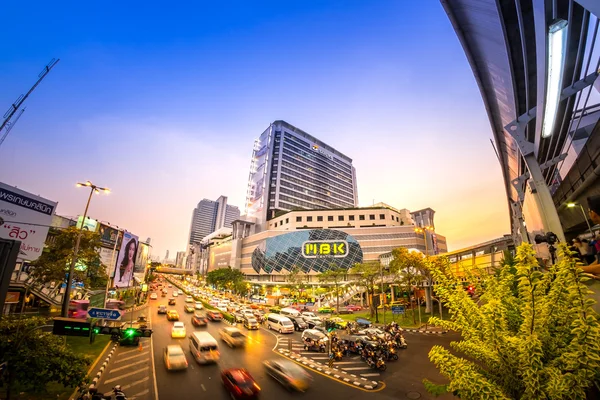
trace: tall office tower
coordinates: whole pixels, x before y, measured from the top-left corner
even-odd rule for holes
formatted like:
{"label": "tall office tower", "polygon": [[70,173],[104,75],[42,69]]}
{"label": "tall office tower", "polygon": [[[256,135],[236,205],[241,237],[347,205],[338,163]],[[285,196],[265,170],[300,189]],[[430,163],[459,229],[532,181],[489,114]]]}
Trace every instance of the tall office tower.
{"label": "tall office tower", "polygon": [[231,222],[240,217],[240,212],[238,207],[227,204],[227,196],[221,196],[215,201],[205,199],[201,200],[193,211],[189,239],[189,244],[200,243],[203,238],[213,232],[223,227],[231,227]]}
{"label": "tall office tower", "polygon": [[169,250],[166,250],[166,254],[164,259],[168,259],[169,257]]}
{"label": "tall office tower", "polygon": [[272,123],[254,143],[245,209],[246,216],[256,218],[259,227],[279,212],[301,209],[327,209],[358,206],[357,195],[356,174],[350,158],[314,137],[284,121],[279,120]]}

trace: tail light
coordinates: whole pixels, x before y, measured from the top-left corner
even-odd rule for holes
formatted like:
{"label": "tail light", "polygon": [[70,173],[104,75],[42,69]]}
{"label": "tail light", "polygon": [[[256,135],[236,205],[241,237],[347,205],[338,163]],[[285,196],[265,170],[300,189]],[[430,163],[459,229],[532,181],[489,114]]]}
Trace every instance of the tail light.
{"label": "tail light", "polygon": [[257,390],[259,391],[262,389],[255,383],[253,383],[253,387]]}

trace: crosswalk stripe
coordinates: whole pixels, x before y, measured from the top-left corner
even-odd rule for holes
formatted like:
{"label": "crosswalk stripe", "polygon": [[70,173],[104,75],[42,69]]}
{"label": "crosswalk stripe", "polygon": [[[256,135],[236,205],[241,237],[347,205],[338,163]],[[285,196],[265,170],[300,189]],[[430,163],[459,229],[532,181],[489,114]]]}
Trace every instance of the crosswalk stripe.
{"label": "crosswalk stripe", "polygon": [[130,367],[139,364],[146,363],[150,363],[150,360],[146,359],[144,360],[139,361],[132,363],[131,363],[125,366],[109,370],[108,372],[111,373],[113,373]]}
{"label": "crosswalk stripe", "polygon": [[129,360],[139,357],[143,355],[148,355],[149,353],[149,351],[145,351],[145,352],[140,353],[137,355],[121,359],[116,360],[115,363],[118,363]]}
{"label": "crosswalk stripe", "polygon": [[136,374],[149,370],[149,367],[145,367],[136,371],[126,374],[104,381],[104,384],[106,384],[117,381]]}
{"label": "crosswalk stripe", "polygon": [[369,373],[367,374],[359,374],[364,377],[380,376],[380,374],[378,373]]}
{"label": "crosswalk stripe", "polygon": [[122,386],[122,389],[125,390],[126,390],[134,386],[149,380],[150,379],[147,375],[147,377],[141,379],[137,381],[133,382],[130,384]]}

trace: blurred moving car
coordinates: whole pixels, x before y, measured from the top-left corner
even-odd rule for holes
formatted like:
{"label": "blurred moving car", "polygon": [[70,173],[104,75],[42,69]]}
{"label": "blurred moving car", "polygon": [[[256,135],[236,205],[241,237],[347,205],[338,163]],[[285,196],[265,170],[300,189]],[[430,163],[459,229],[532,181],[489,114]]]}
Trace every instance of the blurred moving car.
{"label": "blurred moving car", "polygon": [[351,304],[346,306],[346,309],[353,311],[353,312],[362,310],[362,307],[361,307],[357,305]]}
{"label": "blurred moving car", "polygon": [[173,297],[178,297],[178,292],[177,291],[173,291],[172,296]]}
{"label": "blurred moving car", "polygon": [[187,369],[188,365],[187,359],[181,346],[179,345],[168,345],[165,349],[163,355],[165,365],[166,369],[170,371],[177,370],[183,370]]}
{"label": "blurred moving car", "polygon": [[212,310],[207,312],[207,316],[208,320],[215,322],[220,321],[224,318],[223,317],[221,313],[217,311],[212,311]]}
{"label": "blurred moving car", "polygon": [[257,398],[260,392],[260,388],[247,370],[243,369],[231,368],[233,369],[227,369],[222,371],[221,376],[224,387],[233,399],[253,399]]}
{"label": "blurred moving car", "polygon": [[194,301],[193,297],[191,296],[187,296],[185,300],[186,303],[193,303]]}
{"label": "blurred moving car", "polygon": [[258,321],[254,318],[246,317],[244,320],[243,325],[249,330],[258,330],[260,326],[259,325]]}
{"label": "blurred moving car", "polygon": [[169,305],[176,305],[176,299],[172,297],[171,297],[168,302]]}
{"label": "blurred moving car", "polygon": [[313,378],[301,367],[292,361],[281,359],[275,359],[271,360],[268,360],[263,363],[268,374],[279,382],[289,390],[295,390],[300,392],[304,392],[308,389]]}
{"label": "blurred moving car", "polygon": [[361,335],[373,336],[382,339],[384,339],[386,334],[383,330],[376,328],[369,328],[358,331],[358,334]]}
{"label": "blurred moving car", "polygon": [[169,310],[167,313],[167,319],[170,321],[177,321],[179,320],[179,316],[177,311],[175,310]]}
{"label": "blurred moving car", "polygon": [[172,328],[171,335],[172,338],[185,338],[186,336],[186,330],[185,326],[183,322],[175,322]]}
{"label": "blurred moving car", "polygon": [[193,306],[189,305],[185,305],[184,307],[184,311],[188,313],[193,313],[195,310]]}
{"label": "blurred moving car", "polygon": [[246,338],[241,332],[238,328],[231,327],[227,327],[219,330],[221,340],[228,344],[228,346],[232,347],[239,347],[244,346],[246,342]]}
{"label": "blurred moving car", "polygon": [[238,322],[242,323],[246,320],[245,319],[244,315],[238,312],[234,312],[232,315],[234,316],[236,323]]}
{"label": "blurred moving car", "polygon": [[196,302],[195,305],[195,309],[198,310],[202,310],[204,308],[202,303],[200,302]]}
{"label": "blurred moving car", "polygon": [[195,326],[206,326],[208,321],[205,314],[200,313],[196,313],[192,318],[192,324]]}
{"label": "blurred moving car", "polygon": [[307,322],[305,322],[303,318],[299,316],[294,317],[292,316],[287,316],[292,322],[294,326],[294,330],[299,332],[304,330],[308,328],[308,326]]}
{"label": "blurred moving car", "polygon": [[150,300],[157,300],[158,298],[158,297],[157,293],[152,293],[150,296]]}
{"label": "blurred moving car", "polygon": [[167,306],[163,304],[158,306],[158,314],[167,314]]}

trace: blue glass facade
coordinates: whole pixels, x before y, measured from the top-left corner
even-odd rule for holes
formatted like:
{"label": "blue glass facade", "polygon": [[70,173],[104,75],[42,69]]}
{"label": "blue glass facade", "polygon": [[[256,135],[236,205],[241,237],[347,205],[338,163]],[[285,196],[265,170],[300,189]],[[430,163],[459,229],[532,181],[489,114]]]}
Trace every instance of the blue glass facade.
{"label": "blue glass facade", "polygon": [[[258,273],[268,273],[286,271],[291,271],[296,266],[304,273],[320,273],[330,269],[330,264],[334,263],[340,268],[351,269],[355,264],[363,262],[363,251],[355,238],[345,232],[327,229],[314,229],[297,231],[268,238],[253,251],[252,258],[252,268]],[[318,255],[306,256],[308,249],[315,249]]]}

